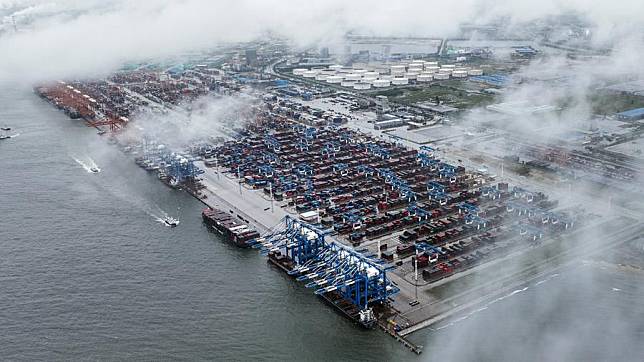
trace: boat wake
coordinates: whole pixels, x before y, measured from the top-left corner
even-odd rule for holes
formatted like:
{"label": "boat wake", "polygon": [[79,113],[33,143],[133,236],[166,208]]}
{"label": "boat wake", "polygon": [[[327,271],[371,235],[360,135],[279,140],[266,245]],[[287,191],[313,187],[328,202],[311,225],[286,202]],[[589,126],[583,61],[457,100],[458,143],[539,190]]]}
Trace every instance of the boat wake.
{"label": "boat wake", "polygon": [[94,160],[89,157],[87,157],[86,161],[83,161],[82,159],[72,156],[72,159],[85,169],[88,173],[97,173],[101,171],[101,170],[95,162]]}
{"label": "boat wake", "polygon": [[149,215],[157,222],[166,226],[172,227],[176,226],[180,223],[179,219],[171,216],[157,205],[154,205],[154,207],[147,207],[143,210]]}

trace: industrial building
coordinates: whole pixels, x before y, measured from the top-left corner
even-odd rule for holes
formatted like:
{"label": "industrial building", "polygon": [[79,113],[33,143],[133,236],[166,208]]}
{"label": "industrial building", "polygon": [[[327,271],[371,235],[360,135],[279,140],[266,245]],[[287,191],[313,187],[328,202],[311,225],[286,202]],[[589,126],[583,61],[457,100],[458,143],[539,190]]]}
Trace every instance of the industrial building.
{"label": "industrial building", "polygon": [[617,114],[617,118],[621,121],[632,122],[644,119],[644,108],[639,108],[635,109],[632,109],[627,111],[621,112]]}

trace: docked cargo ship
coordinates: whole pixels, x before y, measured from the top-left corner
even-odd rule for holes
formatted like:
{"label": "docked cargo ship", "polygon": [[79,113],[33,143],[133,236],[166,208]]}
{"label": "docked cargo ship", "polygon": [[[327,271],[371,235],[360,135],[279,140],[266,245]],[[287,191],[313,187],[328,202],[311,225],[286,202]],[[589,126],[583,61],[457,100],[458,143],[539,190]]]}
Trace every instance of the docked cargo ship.
{"label": "docked cargo ship", "polygon": [[[336,291],[323,293],[317,295],[321,298],[329,305],[335,308],[340,313],[354,322],[367,329],[375,328],[376,324],[376,321],[370,309],[366,312],[361,312],[357,306],[350,301],[345,299],[341,294]],[[278,251],[272,251],[268,253],[268,261],[281,269],[288,274],[294,267],[294,263],[290,258]],[[366,319],[364,313],[370,313],[372,314]]]}
{"label": "docked cargo ship", "polygon": [[255,240],[261,235],[257,231],[245,224],[240,223],[234,219],[232,215],[218,209],[207,208],[202,211],[202,217],[205,224],[209,227],[223,235],[228,240],[240,247],[249,247],[253,245]]}

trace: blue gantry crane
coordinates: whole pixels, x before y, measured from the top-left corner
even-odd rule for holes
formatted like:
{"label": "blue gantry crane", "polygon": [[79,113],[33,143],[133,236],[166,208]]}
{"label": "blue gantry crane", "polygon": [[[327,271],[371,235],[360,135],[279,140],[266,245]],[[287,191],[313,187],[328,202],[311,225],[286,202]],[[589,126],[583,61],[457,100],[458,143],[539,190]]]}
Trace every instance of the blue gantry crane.
{"label": "blue gantry crane", "polygon": [[399,289],[388,279],[387,274],[393,267],[384,266],[364,255],[334,241],[326,240],[326,232],[314,226],[296,219],[290,216],[286,216],[279,225],[259,240],[255,247],[261,248],[263,254],[274,252],[284,253],[293,263],[293,267],[288,273],[299,281],[304,282],[306,287],[313,289],[315,294],[329,299],[333,296],[339,296],[359,309],[360,322],[366,325],[372,325],[374,321],[373,314],[370,307],[374,304],[386,302],[387,298],[397,293]]}
{"label": "blue gantry crane", "polygon": [[171,153],[164,158],[166,175],[170,178],[172,184],[180,184],[190,179],[194,180],[199,175],[205,172],[194,165],[194,159],[182,155]]}

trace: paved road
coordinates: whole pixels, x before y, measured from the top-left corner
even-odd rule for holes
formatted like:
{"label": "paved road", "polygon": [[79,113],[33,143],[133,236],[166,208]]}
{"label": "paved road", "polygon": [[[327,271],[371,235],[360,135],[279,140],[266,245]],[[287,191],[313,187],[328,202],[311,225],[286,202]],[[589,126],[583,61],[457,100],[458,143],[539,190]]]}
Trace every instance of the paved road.
{"label": "paved road", "polygon": [[218,175],[215,169],[207,167],[200,161],[194,163],[206,172],[201,176],[203,184],[207,187],[203,192],[209,197],[204,201],[210,206],[224,209],[231,208],[255,225],[260,232],[264,232],[280,222],[282,218],[288,214],[285,210],[280,207],[278,202],[274,202],[273,212],[270,211],[271,202],[262,196],[263,191],[259,190],[252,190],[242,187],[241,195],[239,184],[236,180],[228,177],[222,173]]}

